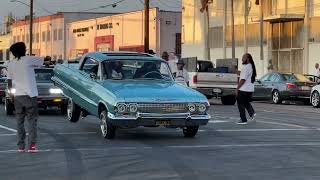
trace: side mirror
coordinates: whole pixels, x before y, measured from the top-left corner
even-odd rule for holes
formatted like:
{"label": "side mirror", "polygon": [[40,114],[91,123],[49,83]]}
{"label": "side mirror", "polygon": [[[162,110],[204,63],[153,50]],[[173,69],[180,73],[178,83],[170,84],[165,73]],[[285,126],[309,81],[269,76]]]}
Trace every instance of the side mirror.
{"label": "side mirror", "polygon": [[94,80],[97,79],[97,75],[94,73],[90,73],[90,78]]}

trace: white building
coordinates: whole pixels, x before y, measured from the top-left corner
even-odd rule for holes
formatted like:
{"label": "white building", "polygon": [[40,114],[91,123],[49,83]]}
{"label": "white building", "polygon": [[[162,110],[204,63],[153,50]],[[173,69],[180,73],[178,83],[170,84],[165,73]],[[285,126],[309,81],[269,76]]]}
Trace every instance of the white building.
{"label": "white building", "polygon": [[[309,73],[313,73],[315,63],[320,61],[319,53],[320,45],[320,30],[319,26],[320,18],[320,11],[318,7],[320,0],[259,0],[263,3],[262,7],[264,16],[263,21],[264,40],[263,43],[263,59],[260,58],[260,28],[259,24],[260,10],[259,5],[255,4],[256,0],[248,0],[248,24],[246,29],[244,25],[245,19],[245,0],[234,0],[235,32],[236,56],[239,60],[239,65],[243,54],[247,51],[253,55],[258,71],[258,77],[267,72],[268,61],[272,62],[274,70],[284,72]],[[182,21],[183,25],[182,30],[182,57],[197,57],[200,59],[206,59],[205,15],[200,12],[201,4],[201,0],[183,0],[182,17]],[[231,58],[231,8],[229,0],[213,0],[209,5],[209,37],[211,60],[226,58]]]}
{"label": "white building", "polygon": [[[103,16],[110,15],[106,13],[94,13],[72,12],[60,12],[54,15],[44,16],[34,18],[33,29],[33,48],[32,53],[41,56],[51,56],[53,60],[59,59],[63,59],[66,57],[67,51],[66,52],[67,46],[66,38],[67,34],[67,24],[74,21],[86,19]],[[29,35],[29,20],[26,20],[15,21],[12,27],[12,38],[13,42],[17,42],[22,41],[26,43],[27,48],[30,40]]]}
{"label": "white building", "polygon": [[[137,12],[132,12],[97,18],[74,22],[70,23],[68,26],[68,46],[67,46],[69,58],[74,58],[88,52],[97,51],[136,51],[140,52],[144,51],[144,11],[135,11]],[[174,52],[177,54],[181,54],[181,12],[175,12],[161,11],[157,8],[152,8],[150,11],[150,49],[152,49],[160,55],[163,51]]]}

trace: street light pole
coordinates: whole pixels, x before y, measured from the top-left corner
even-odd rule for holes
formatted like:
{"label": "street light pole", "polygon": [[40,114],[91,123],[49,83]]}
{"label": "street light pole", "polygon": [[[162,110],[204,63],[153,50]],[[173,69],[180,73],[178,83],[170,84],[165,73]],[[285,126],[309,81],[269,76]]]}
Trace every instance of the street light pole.
{"label": "street light pole", "polygon": [[30,57],[32,55],[32,51],[33,47],[32,48],[33,43],[32,45],[33,41],[33,0],[30,0],[30,27],[29,32],[30,30],[29,35],[30,35],[29,40],[29,53]]}
{"label": "street light pole", "polygon": [[144,45],[144,50],[146,54],[149,50],[149,12],[150,6],[149,2],[150,4],[149,0],[145,0],[144,7],[145,5],[145,19],[144,17],[145,23],[144,21],[145,26],[145,30]]}

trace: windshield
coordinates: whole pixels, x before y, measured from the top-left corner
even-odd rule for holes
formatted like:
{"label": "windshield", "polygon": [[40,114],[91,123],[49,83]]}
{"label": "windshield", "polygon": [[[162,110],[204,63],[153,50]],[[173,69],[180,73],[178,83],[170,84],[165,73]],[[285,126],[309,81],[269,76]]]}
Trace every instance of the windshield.
{"label": "windshield", "polygon": [[172,81],[173,79],[167,63],[164,62],[159,60],[160,61],[151,60],[153,61],[147,60],[109,60],[102,63],[103,67],[103,78],[104,80],[108,79],[117,80],[125,80],[132,79],[130,80],[139,79],[153,80],[155,79]]}
{"label": "windshield", "polygon": [[310,80],[306,77],[304,75],[298,74],[284,74],[282,75],[285,81],[296,81],[309,82]]}
{"label": "windshield", "polygon": [[51,79],[53,75],[53,70],[51,69],[35,69],[35,73],[36,81],[39,82],[51,82]]}

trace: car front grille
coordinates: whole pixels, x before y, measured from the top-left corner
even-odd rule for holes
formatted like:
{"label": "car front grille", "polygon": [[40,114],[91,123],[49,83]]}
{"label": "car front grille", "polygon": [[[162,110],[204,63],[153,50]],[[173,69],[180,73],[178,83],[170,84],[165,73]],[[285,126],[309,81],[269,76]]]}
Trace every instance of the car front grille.
{"label": "car front grille", "polygon": [[142,113],[184,113],[188,112],[188,106],[187,104],[177,103],[165,103],[161,104],[155,103],[147,103],[143,104],[138,104],[138,111]]}

